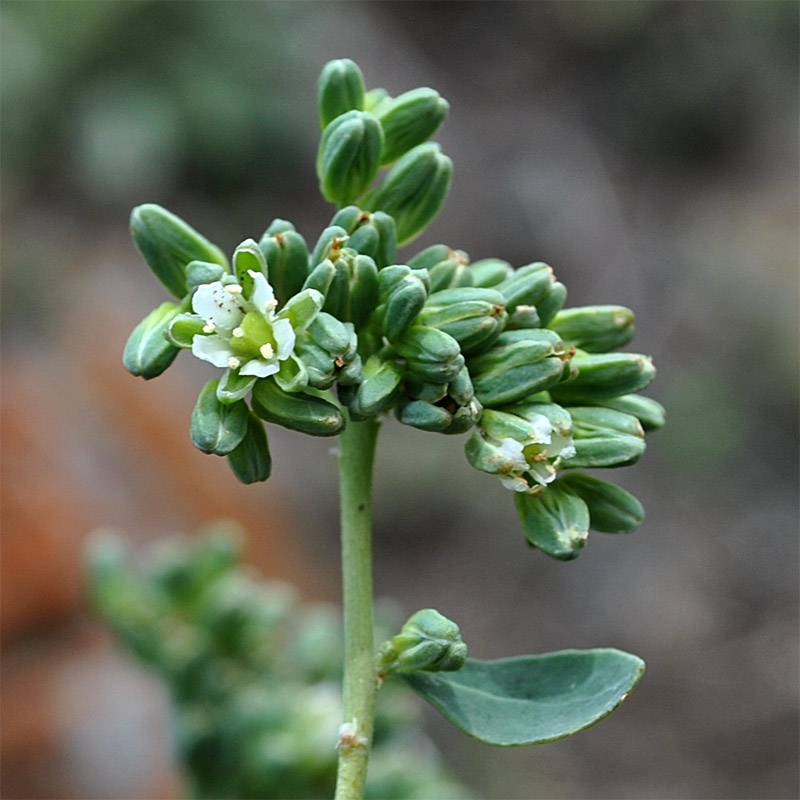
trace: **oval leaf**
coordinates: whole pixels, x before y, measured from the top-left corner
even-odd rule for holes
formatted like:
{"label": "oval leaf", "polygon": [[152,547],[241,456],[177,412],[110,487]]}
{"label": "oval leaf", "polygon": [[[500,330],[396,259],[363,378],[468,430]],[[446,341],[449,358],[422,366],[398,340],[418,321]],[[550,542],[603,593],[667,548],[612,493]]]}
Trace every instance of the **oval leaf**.
{"label": "oval leaf", "polygon": [[465,733],[485,743],[501,746],[541,744],[567,737],[594,724],[617,708],[637,684],[644,671],[644,662],[636,656],[611,648],[581,651],[573,650],[487,661],[468,659],[465,666],[457,672],[415,673],[400,676],[415,691]]}

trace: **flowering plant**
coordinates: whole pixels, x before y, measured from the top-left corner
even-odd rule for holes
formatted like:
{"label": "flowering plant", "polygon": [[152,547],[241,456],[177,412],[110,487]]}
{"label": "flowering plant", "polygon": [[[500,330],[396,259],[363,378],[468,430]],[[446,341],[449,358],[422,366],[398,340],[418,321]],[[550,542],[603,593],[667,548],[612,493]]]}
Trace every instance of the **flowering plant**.
{"label": "flowering plant", "polygon": [[[380,423],[391,412],[401,423],[439,434],[469,434],[465,455],[475,469],[494,475],[511,490],[527,543],[553,557],[567,561],[578,556],[590,529],[610,533],[633,532],[644,518],[640,502],[620,486],[574,470],[632,465],[644,452],[644,433],[664,424],[663,408],[639,393],[655,376],[649,357],[617,350],[633,338],[634,313],[624,307],[604,305],[564,309],[566,289],[549,266],[538,261],[516,269],[498,257],[471,261],[466,253],[440,243],[399,261],[396,248],[417,238],[439,211],[449,190],[452,162],[430,138],[447,116],[448,104],[432,89],[420,88],[392,98],[382,88],[366,91],[358,65],[344,58],[327,64],[319,81],[319,105],[322,134],[316,165],[322,195],[339,207],[311,249],[289,221],[274,219],[259,240],[247,239],[236,248],[230,264],[219,249],[173,214],[155,205],[138,206],[132,214],[132,237],[149,266],[179,302],[163,304],[138,325],[125,348],[124,364],[133,374],[152,379],[168,367],[182,348],[226,371],[201,391],[191,421],[191,441],[204,452],[227,457],[235,476],[247,484],[268,479],[272,467],[264,421],[316,436],[339,436],[345,656],[343,717],[336,798],[362,798],[373,733],[376,691],[386,679],[401,679],[470,735],[496,745],[536,744],[568,736],[609,714],[627,695],[644,672],[641,659],[613,649],[564,652],[489,661],[470,660],[458,626],[431,608],[417,612],[383,648],[374,647],[370,553],[372,465]],[[547,686],[546,703],[539,699],[539,686]]]}

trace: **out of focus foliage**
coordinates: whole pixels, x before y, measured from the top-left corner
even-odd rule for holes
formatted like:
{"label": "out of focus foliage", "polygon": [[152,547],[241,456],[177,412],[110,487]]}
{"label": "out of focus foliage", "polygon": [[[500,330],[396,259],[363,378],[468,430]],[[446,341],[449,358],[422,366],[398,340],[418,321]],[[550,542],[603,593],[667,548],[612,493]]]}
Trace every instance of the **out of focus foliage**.
{"label": "out of focus foliage", "polygon": [[[191,796],[198,798],[303,798],[332,796],[336,773],[338,727],[341,720],[341,634],[338,609],[324,605],[301,605],[292,586],[262,580],[239,561],[239,540],[228,530],[217,526],[193,541],[174,539],[159,543],[143,563],[133,564],[120,538],[106,534],[95,539],[90,551],[90,599],[95,610],[114,631],[127,651],[166,682],[173,705],[174,750],[187,776]],[[433,747],[421,729],[409,696],[389,683],[381,693],[366,797],[378,799],[465,797],[469,794],[447,775]]]}

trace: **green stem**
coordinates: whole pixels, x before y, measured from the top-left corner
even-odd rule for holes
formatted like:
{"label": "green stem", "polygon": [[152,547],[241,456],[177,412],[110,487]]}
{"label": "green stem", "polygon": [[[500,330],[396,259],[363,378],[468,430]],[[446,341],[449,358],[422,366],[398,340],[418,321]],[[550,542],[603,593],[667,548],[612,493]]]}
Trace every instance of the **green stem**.
{"label": "green stem", "polygon": [[350,422],[339,437],[340,455],[339,464],[340,486],[343,590],[345,654],[344,665],[344,724],[341,737],[335,800],[362,800],[364,793],[368,760],[372,742],[377,684],[373,627],[371,528],[372,473],[379,424],[373,417],[363,422]]}

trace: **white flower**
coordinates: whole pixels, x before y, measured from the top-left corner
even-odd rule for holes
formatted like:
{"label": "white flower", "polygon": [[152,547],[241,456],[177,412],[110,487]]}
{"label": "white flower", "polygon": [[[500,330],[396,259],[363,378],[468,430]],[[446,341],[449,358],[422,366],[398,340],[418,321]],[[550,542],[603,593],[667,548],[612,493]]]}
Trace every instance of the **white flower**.
{"label": "white flower", "polygon": [[245,300],[240,284],[224,284],[219,281],[199,286],[192,299],[193,311],[205,321],[204,333],[193,335],[192,351],[195,356],[221,368],[238,369],[240,375],[262,378],[278,373],[280,366],[279,362],[288,359],[293,351],[296,338],[295,332],[289,319],[276,317],[275,310],[277,305],[272,288],[262,273],[250,270],[249,274],[255,283],[250,298]]}

